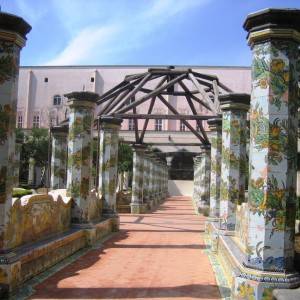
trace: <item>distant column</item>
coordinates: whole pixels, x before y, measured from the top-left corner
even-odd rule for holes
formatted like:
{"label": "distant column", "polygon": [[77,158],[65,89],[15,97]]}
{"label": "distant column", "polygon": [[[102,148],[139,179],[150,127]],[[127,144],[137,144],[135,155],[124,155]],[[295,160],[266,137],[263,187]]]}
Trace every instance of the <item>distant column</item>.
{"label": "distant column", "polygon": [[35,165],[36,163],[34,158],[30,157],[28,163],[28,185],[30,186],[34,186],[35,182]]}
{"label": "distant column", "polygon": [[117,213],[116,208],[116,194],[117,182],[118,160],[118,156],[119,134],[120,127],[123,120],[121,119],[109,117],[101,117],[100,122],[101,126],[100,131],[100,141],[99,164],[99,194],[102,195],[103,211],[103,215],[114,215]]}
{"label": "distant column", "polygon": [[22,145],[22,141],[20,141],[16,140],[15,147],[14,165],[14,181],[13,185],[14,187],[18,187],[19,186],[19,182],[20,166],[20,160]]}
{"label": "distant column", "polygon": [[200,191],[200,201],[199,205],[200,211],[203,211],[209,208],[210,188],[210,175],[211,163],[210,154],[211,148],[210,150],[210,145],[202,145],[201,147],[201,151],[200,155],[201,157],[200,164],[199,169],[200,167],[199,173],[200,171],[200,185],[199,183]]}
{"label": "distant column", "polygon": [[51,189],[62,189],[66,188],[67,172],[67,162],[68,140],[67,142],[68,134],[68,126],[56,126],[51,128],[52,138],[52,144],[51,167]]}
{"label": "distant column", "polygon": [[143,196],[144,202],[149,204],[149,199],[150,193],[149,189],[150,177],[150,162],[149,155],[148,151],[145,152],[144,161],[144,171],[145,177],[144,175],[143,190]]}
{"label": "distant column", "polygon": [[201,180],[200,167],[201,157],[202,156],[198,155],[193,158],[194,164],[194,185],[193,198],[194,206],[198,214],[200,202],[200,184]]}
{"label": "distant column", "polygon": [[131,209],[131,213],[145,213],[147,209],[147,206],[143,199],[144,177],[144,158],[146,149],[146,145],[134,145],[133,162],[133,173],[132,194]]}
{"label": "distant column", "polygon": [[72,223],[88,223],[91,221],[100,217],[100,209],[97,203],[91,203],[90,194],[92,183],[92,135],[94,112],[95,103],[99,97],[98,94],[90,92],[73,92],[65,95],[68,99],[68,104],[70,109],[69,120],[68,147],[68,158],[67,181],[67,194],[73,198],[74,204],[72,211]]}
{"label": "distant column", "polygon": [[220,105],[223,112],[222,125],[222,155],[221,178],[220,203],[220,207],[221,229],[228,230],[234,230],[236,222],[236,206],[240,203],[244,202],[245,196],[245,181],[246,169],[248,166],[246,157],[247,127],[247,113],[249,109],[250,97],[248,94],[244,94],[230,93],[232,94],[222,95],[219,97],[220,101]]}
{"label": "distant column", "polygon": [[210,217],[214,218],[219,217],[220,201],[220,195],[221,173],[221,164],[222,142],[222,118],[217,118],[208,120],[209,128],[211,132],[211,164],[210,187]]}

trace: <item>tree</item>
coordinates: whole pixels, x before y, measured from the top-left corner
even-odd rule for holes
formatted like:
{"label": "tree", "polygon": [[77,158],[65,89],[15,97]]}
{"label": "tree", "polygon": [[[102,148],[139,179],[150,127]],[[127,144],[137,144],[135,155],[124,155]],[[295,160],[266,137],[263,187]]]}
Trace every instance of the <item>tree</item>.
{"label": "tree", "polygon": [[16,140],[22,140],[22,146],[20,160],[20,175],[23,179],[27,178],[29,158],[34,158],[36,166],[40,167],[40,168],[45,170],[49,164],[48,160],[50,141],[49,133],[48,129],[42,128],[33,128],[29,131],[25,131],[21,129],[16,130]]}
{"label": "tree", "polygon": [[119,190],[122,190],[124,183],[124,174],[125,172],[129,172],[132,173],[133,163],[133,153],[132,148],[130,145],[126,144],[121,140],[119,143],[118,158],[118,174],[120,174],[121,175],[120,188]]}

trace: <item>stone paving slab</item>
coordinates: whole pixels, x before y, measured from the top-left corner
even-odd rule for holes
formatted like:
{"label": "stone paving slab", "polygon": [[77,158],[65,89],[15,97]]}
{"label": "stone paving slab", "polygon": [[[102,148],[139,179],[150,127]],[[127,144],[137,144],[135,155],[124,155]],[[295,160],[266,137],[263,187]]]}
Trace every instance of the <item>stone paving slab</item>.
{"label": "stone paving slab", "polygon": [[121,215],[121,231],[105,242],[101,248],[92,249],[42,282],[35,286],[36,292],[29,299],[157,299],[220,299],[220,294],[210,262],[205,252],[206,247],[202,235],[204,228],[205,218],[194,214],[191,199],[187,197],[171,197],[153,213],[140,215]]}

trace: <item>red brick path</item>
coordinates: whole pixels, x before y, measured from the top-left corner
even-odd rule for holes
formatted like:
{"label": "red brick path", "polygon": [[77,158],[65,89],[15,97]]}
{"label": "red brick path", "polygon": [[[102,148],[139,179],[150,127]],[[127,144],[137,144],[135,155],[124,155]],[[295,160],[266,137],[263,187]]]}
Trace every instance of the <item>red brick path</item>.
{"label": "red brick path", "polygon": [[212,269],[207,256],[203,251],[204,243],[200,234],[204,229],[204,218],[194,215],[190,198],[186,197],[171,197],[153,213],[142,215],[121,215],[121,232],[105,243],[103,249],[90,251],[75,262],[66,267],[36,287],[37,292],[31,299],[177,299],[221,299]]}

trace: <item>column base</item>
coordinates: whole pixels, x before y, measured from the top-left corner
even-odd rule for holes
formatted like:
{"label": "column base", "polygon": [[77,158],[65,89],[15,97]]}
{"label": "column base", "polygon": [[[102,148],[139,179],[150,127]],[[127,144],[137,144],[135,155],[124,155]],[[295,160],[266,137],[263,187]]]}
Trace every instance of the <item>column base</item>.
{"label": "column base", "polygon": [[272,293],[274,289],[290,289],[300,287],[300,274],[296,272],[289,272],[285,273],[277,272],[269,272],[257,270],[246,267],[243,263],[246,256],[245,248],[243,249],[232,231],[220,230],[216,222],[207,222],[207,233],[209,237],[210,250],[220,264],[229,287],[231,287],[231,299],[238,300],[242,299],[265,300],[272,300]]}
{"label": "column base", "polygon": [[146,203],[131,203],[130,206],[131,210],[131,214],[142,214],[147,213],[148,210],[147,205]]}
{"label": "column base", "polygon": [[198,213],[202,214],[207,217],[209,216],[209,209],[210,211],[209,204],[205,201],[199,201],[197,204],[198,209]]}

